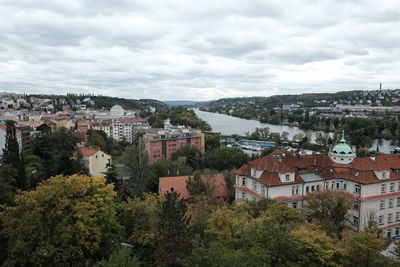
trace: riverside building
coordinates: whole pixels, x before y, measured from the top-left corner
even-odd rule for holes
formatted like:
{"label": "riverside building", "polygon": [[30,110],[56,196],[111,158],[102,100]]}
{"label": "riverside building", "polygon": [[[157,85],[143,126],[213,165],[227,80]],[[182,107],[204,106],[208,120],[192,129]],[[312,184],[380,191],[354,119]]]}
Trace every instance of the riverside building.
{"label": "riverside building", "polygon": [[348,211],[349,227],[356,231],[362,231],[370,220],[375,220],[379,227],[384,230],[385,235],[389,238],[396,235],[400,235],[400,155],[385,155],[374,157],[357,157],[355,151],[347,144],[343,133],[339,143],[332,148],[328,155],[302,155],[278,151],[250,162],[236,171],[235,198],[237,203],[249,200],[255,200],[266,197],[285,203],[294,208],[302,209],[306,207],[306,195],[312,192],[324,190],[333,190],[352,195],[355,200],[354,206]]}

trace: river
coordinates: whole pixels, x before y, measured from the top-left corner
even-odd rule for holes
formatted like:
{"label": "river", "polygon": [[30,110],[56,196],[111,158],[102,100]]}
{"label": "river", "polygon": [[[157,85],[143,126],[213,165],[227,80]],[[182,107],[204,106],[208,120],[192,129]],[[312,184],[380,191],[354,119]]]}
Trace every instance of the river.
{"label": "river", "polygon": [[[236,117],[224,114],[215,113],[202,111],[195,107],[194,111],[198,117],[208,122],[212,128],[214,132],[219,132],[223,135],[231,135],[236,134],[244,136],[248,133],[254,132],[256,128],[268,127],[272,133],[273,132],[281,133],[285,131],[289,133],[288,137],[291,141],[295,134],[301,133],[305,133],[303,130],[297,127],[293,127],[281,125],[274,125],[266,123],[262,123],[256,120],[250,120]],[[377,145],[379,147],[379,151],[385,153],[390,153],[396,145],[392,144],[392,140],[382,139],[376,139],[371,147],[372,150],[376,150]],[[311,142],[315,142],[316,132],[311,132]]]}

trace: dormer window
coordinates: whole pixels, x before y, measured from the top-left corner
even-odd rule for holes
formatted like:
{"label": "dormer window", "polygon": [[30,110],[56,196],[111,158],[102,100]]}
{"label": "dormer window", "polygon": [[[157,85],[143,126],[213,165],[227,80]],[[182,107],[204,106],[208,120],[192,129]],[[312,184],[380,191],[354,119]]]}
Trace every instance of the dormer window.
{"label": "dormer window", "polygon": [[382,179],[386,179],[387,178],[387,174],[384,170],[384,172],[382,172]]}
{"label": "dormer window", "polygon": [[290,181],[290,174],[286,174],[285,179],[287,180],[285,181]]}
{"label": "dormer window", "polygon": [[256,169],[251,169],[251,176],[255,177],[256,175]]}

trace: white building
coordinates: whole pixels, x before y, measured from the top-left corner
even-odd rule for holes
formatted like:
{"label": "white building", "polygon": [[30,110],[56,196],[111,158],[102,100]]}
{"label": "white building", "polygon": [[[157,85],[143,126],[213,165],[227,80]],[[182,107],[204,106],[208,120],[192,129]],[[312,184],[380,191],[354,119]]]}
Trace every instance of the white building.
{"label": "white building", "polygon": [[355,153],[342,137],[339,143],[330,151],[329,155],[303,155],[278,151],[244,165],[236,171],[236,179],[235,190],[237,202],[252,200],[268,197],[285,203],[294,208],[305,208],[305,198],[308,193],[321,190],[333,190],[351,194],[355,199],[355,205],[347,212],[351,223],[350,227],[357,231],[362,231],[372,217],[388,237],[400,234],[400,155],[384,155],[376,157],[356,157]]}
{"label": "white building", "polygon": [[123,117],[125,113],[124,108],[123,110],[122,106],[118,105],[114,105],[110,110],[110,115],[114,117]]}
{"label": "white building", "polygon": [[80,153],[83,157],[85,163],[89,170],[89,174],[92,176],[99,176],[104,177],[107,170],[107,165],[110,161],[111,163],[111,158],[109,155],[98,149],[92,148],[82,147],[78,149]]}

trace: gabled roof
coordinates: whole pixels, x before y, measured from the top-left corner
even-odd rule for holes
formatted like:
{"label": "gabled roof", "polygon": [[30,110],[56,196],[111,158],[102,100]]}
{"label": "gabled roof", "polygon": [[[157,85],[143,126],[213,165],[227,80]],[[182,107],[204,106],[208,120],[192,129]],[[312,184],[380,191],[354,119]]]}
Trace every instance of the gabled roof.
{"label": "gabled roof", "polygon": [[[263,172],[260,178],[253,178],[268,186],[275,186],[279,185],[304,182],[300,175],[313,173],[327,180],[332,179],[347,179],[359,183],[365,184],[383,182],[376,176],[375,172],[390,171],[390,177],[384,181],[400,180],[400,174],[392,170],[396,169],[400,169],[400,155],[384,155],[373,158],[369,157],[357,157],[349,164],[335,164],[328,155],[315,155],[317,154],[303,156],[296,153],[292,153],[276,151],[271,154],[252,161],[240,167],[235,173],[239,175],[251,177],[251,169],[255,169]],[[295,182],[281,182],[278,174],[289,173],[287,172],[295,173]]]}
{"label": "gabled roof", "polygon": [[93,156],[95,154],[101,150],[94,148],[83,147],[79,147],[81,148],[78,148],[78,150],[82,156],[87,157]]}

